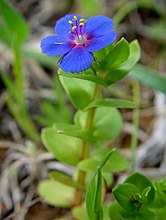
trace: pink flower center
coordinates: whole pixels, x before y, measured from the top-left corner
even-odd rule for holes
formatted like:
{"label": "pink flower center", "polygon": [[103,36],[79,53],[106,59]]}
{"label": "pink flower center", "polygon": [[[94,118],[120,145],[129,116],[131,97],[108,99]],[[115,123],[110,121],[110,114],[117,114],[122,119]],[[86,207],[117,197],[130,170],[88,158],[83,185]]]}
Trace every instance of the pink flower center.
{"label": "pink flower center", "polygon": [[85,45],[87,41],[87,39],[85,35],[84,34],[84,29],[83,31],[84,27],[85,19],[82,18],[78,20],[77,16],[74,16],[72,20],[68,20],[68,22],[71,26],[71,31],[68,32],[73,35],[73,43],[77,46],[85,46]]}

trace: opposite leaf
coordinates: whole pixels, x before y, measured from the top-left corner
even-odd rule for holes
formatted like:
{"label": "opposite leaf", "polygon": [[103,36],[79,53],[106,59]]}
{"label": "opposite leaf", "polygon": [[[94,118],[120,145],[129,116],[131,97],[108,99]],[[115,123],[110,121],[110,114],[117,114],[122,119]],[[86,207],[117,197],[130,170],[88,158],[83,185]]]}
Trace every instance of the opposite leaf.
{"label": "opposite leaf", "polygon": [[115,45],[115,46],[112,50],[106,57],[101,65],[105,64],[104,65],[103,67],[106,68],[104,69],[111,68],[115,67],[121,64],[125,61],[126,61],[130,53],[129,45],[127,41],[123,38]]}
{"label": "opposite leaf", "polygon": [[91,108],[98,107],[108,107],[123,108],[127,108],[129,109],[136,108],[136,104],[133,102],[127,100],[117,99],[98,99],[94,101],[89,104],[84,110],[87,110]]}
{"label": "opposite leaf", "polygon": [[[114,140],[121,131],[122,129],[122,120],[121,115],[120,115],[118,110],[113,108],[101,107],[102,108],[97,108],[96,111],[93,122],[93,124],[92,128],[94,132],[94,136],[96,137],[98,141],[109,139]],[[75,123],[82,127],[85,127],[85,121],[87,116],[87,112],[81,112],[81,111],[77,113],[75,117]]]}
{"label": "opposite leaf", "polygon": [[118,81],[123,78],[123,77],[129,73],[129,72],[134,66],[138,61],[140,58],[140,47],[137,41],[135,40],[136,41],[132,41],[129,46],[130,50],[130,53],[128,59],[117,68],[110,68],[107,73],[104,79],[106,80],[109,85],[110,85]]}
{"label": "opposite leaf", "polygon": [[74,188],[70,187],[60,183],[53,180],[43,180],[45,181],[40,181],[38,188],[39,193],[44,199],[47,203],[53,205],[63,207],[69,207],[73,204],[72,203],[74,192]]}
{"label": "opposite leaf", "polygon": [[70,136],[57,134],[53,128],[46,128],[42,130],[42,140],[45,146],[58,160],[70,165],[76,165],[79,161],[80,153],[81,139],[80,139],[73,137]]}
{"label": "opposite leaf", "polygon": [[149,179],[140,173],[136,172],[137,173],[134,173],[127,178],[125,182],[126,183],[130,183],[138,187],[141,193],[148,187],[150,186],[151,188],[147,195],[147,205],[151,204],[153,202],[155,194],[155,190],[153,185]]}
{"label": "opposite leaf", "polygon": [[96,139],[93,135],[92,133],[85,129],[83,129],[79,126],[71,124],[61,123],[57,123],[53,125],[54,130],[55,128],[56,133],[63,135],[66,135],[79,138],[83,139],[92,143],[96,141]]}
{"label": "opposite leaf", "polygon": [[61,74],[59,77],[62,84],[72,103],[75,107],[75,108],[79,109],[83,109],[91,102],[94,90],[94,88],[95,84],[89,81],[84,81],[83,83],[82,79],[70,78],[65,76],[61,76]]}

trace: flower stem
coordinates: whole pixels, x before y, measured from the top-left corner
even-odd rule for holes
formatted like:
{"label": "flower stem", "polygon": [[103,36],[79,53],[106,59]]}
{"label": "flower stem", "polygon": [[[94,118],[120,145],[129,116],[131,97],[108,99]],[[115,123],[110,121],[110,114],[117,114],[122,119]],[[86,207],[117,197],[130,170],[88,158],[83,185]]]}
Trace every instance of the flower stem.
{"label": "flower stem", "polygon": [[137,108],[133,110],[133,130],[131,140],[131,167],[130,171],[131,173],[134,172],[135,168],[136,151],[138,139],[138,135],[139,121],[139,112],[140,96],[140,92],[139,83],[136,81],[134,81],[133,84],[134,101],[137,105]]}
{"label": "flower stem", "polygon": [[[88,131],[91,131],[92,129],[92,125],[96,109],[97,108],[93,108],[89,109],[86,120],[85,127]],[[82,150],[80,160],[83,160],[89,157],[89,153],[90,143],[88,141],[84,140],[83,139],[81,148]],[[83,200],[84,191],[80,189],[76,189],[74,197],[74,206],[78,206],[82,204]],[[78,171],[78,177],[76,181],[78,184],[85,185],[86,173],[85,171],[79,170]],[[100,86],[96,84],[94,90],[92,101],[93,101],[97,98],[100,93]]]}

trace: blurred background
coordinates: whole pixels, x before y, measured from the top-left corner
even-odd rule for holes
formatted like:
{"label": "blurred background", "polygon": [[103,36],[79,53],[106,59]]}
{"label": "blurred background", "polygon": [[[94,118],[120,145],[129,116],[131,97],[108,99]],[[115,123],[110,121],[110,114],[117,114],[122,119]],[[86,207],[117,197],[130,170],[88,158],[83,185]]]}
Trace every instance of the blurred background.
{"label": "blurred background", "polygon": [[[47,177],[48,172],[58,166],[59,169],[64,170],[63,166],[55,161],[52,155],[45,150],[40,139],[40,132],[43,127],[50,126],[55,122],[71,122],[75,111],[64,92],[59,82],[57,74],[58,65],[57,63],[58,59],[53,57],[47,57],[40,52],[40,42],[43,37],[53,34],[53,29],[57,20],[67,14],[75,13],[80,14],[85,18],[95,15],[105,15],[113,19],[114,23],[114,28],[117,32],[117,42],[121,37],[125,37],[129,42],[137,38],[141,48],[141,56],[140,63],[142,66],[134,70],[124,79],[120,82],[103,91],[103,95],[107,97],[116,97],[130,99],[132,100],[134,96],[134,88],[139,90],[139,96],[136,101],[140,101],[138,138],[137,169],[140,169],[148,176],[155,179],[159,179],[166,175],[165,167],[166,163],[166,155],[165,151],[166,145],[166,65],[166,0],[158,0],[82,0],[3,0],[0,4],[0,122],[0,159],[1,178],[0,197],[1,201],[0,210],[1,219],[14,219],[39,220],[53,219],[69,211],[52,207],[44,203],[37,193],[37,185],[40,180]],[[115,146],[118,146],[126,155],[130,160],[131,151],[130,147],[133,124],[132,120],[133,116],[131,111],[121,110],[123,121],[123,129],[120,135],[115,142]]]}

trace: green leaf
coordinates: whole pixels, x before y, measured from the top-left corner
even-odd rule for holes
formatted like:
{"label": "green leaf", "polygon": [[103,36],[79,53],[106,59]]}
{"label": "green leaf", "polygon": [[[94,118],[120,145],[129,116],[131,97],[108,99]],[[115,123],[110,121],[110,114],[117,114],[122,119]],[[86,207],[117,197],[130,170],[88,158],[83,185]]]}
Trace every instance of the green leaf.
{"label": "green leaf", "polygon": [[128,177],[125,181],[125,183],[130,183],[138,187],[141,193],[145,190],[145,188],[149,187],[150,185],[151,189],[148,193],[147,198],[147,205],[151,204],[153,202],[155,194],[154,186],[153,185],[149,179],[140,173],[136,172],[137,173],[134,173]]}
{"label": "green leaf", "polygon": [[72,210],[72,213],[75,218],[79,220],[89,220],[89,219],[87,215],[86,210],[84,206],[78,206],[76,208],[75,206]]}
{"label": "green leaf", "polygon": [[12,46],[16,46],[16,47],[20,45],[24,42],[27,37],[29,33],[29,28],[25,20],[24,19],[13,6],[8,3],[7,1],[1,0],[0,3],[0,14],[2,17],[3,21],[6,26],[6,29],[10,37],[11,43]]}
{"label": "green leaf", "polygon": [[[107,163],[105,165],[102,169],[102,172],[109,173],[118,172],[123,171],[127,169],[128,165],[126,158],[120,153],[116,151],[116,152],[113,153],[110,159],[108,159]],[[87,171],[92,171],[96,169],[98,165],[102,158],[102,156],[98,157],[93,157],[93,155],[92,154],[92,158],[85,159],[78,163],[77,167],[82,170]]]}
{"label": "green leaf", "polygon": [[46,128],[42,130],[42,139],[43,143],[45,146],[58,160],[70,165],[75,165],[79,162],[80,154],[81,139],[80,139],[73,137],[70,136],[57,134],[53,128]]}
{"label": "green leaf", "polygon": [[96,177],[96,189],[94,197],[94,211],[97,215],[98,213],[98,216],[101,216],[102,211],[101,207],[102,191],[102,177],[100,169],[99,169],[97,174]]}
{"label": "green leaf", "polygon": [[118,184],[113,190],[113,193],[118,203],[126,210],[130,212],[137,212],[137,211],[142,205],[141,201],[136,204],[132,201],[132,197],[133,197],[137,194],[138,196],[140,192],[139,188],[129,183]]}
{"label": "green leaf", "polygon": [[9,47],[10,47],[10,38],[6,29],[4,25],[3,25],[1,26],[0,27],[0,41],[5,44]]}
{"label": "green leaf", "polygon": [[[92,128],[94,132],[93,134],[97,139],[99,141],[108,139],[113,140],[118,136],[122,129],[122,119],[120,114],[118,110],[113,108],[101,107],[102,108],[97,108],[95,114],[93,122]],[[82,128],[85,127],[85,121],[87,116],[87,112],[83,112],[79,111],[75,116],[75,123],[82,127]]]}
{"label": "green leaf", "polygon": [[128,58],[120,67],[120,69],[127,70],[125,71],[130,71],[135,65],[139,60],[140,58],[140,48],[139,44],[137,40],[132,41],[129,45],[130,49],[130,53]]}
{"label": "green leaf", "polygon": [[78,73],[80,74],[76,73],[72,73],[74,74],[64,72],[63,70],[59,69],[58,74],[59,72],[59,75],[70,78],[74,78],[83,80],[90,81],[103,86],[106,87],[108,86],[107,83],[108,82],[99,77],[95,75],[94,74],[93,72],[89,70],[84,72]]}
{"label": "green leaf", "polygon": [[140,211],[143,212],[147,207],[147,202],[149,193],[151,189],[151,187],[149,186],[147,187],[143,190],[143,191],[141,195],[143,200],[143,204]]}
{"label": "green leaf", "polygon": [[100,219],[101,215],[102,215],[101,210],[101,197],[102,191],[101,193],[102,183],[102,179],[100,171],[104,166],[115,150],[114,149],[108,153],[99,164],[93,175],[88,187],[87,186],[86,197],[86,208],[89,219],[93,220]]}
{"label": "green leaf", "polygon": [[93,66],[98,68],[94,68],[96,69],[100,69],[99,65],[98,64],[102,65],[101,64],[102,62],[100,63],[100,61],[103,61],[105,60],[107,55],[111,52],[114,47],[115,44],[113,43],[109,45],[101,50],[94,52],[93,52],[95,59],[97,62],[98,63],[94,62],[93,61]]}
{"label": "green leaf", "polygon": [[130,77],[131,76],[138,80],[142,83],[156,90],[166,93],[166,77],[161,75],[152,69],[139,64],[139,65],[137,64],[130,73]]}
{"label": "green leaf", "polygon": [[[75,108],[79,109],[83,109],[91,102],[93,94],[95,84],[89,81],[84,81],[84,84],[82,80],[82,79],[71,78],[64,76],[59,75],[60,79],[60,80],[64,88],[70,99],[72,103],[75,107]],[[73,73],[68,73],[71,74]]]}
{"label": "green leaf", "polygon": [[91,181],[87,189],[86,194],[86,208],[89,219],[94,220],[95,220],[95,214],[93,209],[94,201],[94,196],[96,187],[95,186],[95,176]]}
{"label": "green leaf", "polygon": [[[112,50],[107,56],[104,60],[102,64],[101,65],[106,69],[110,68],[110,67],[112,68],[118,66],[124,62],[125,61],[126,61],[129,56],[130,51],[128,42],[123,38],[115,45],[115,46]],[[104,63],[104,67],[103,65]]]}
{"label": "green leaf", "polygon": [[63,184],[53,180],[43,180],[45,181],[40,181],[38,188],[38,191],[39,193],[48,204],[63,207],[70,207],[72,204],[74,193],[74,188],[72,187],[67,186]]}
{"label": "green leaf", "polygon": [[109,213],[109,209],[107,205],[106,204],[102,204],[103,218],[103,220],[110,220]]}
{"label": "green leaf", "polygon": [[133,102],[127,100],[115,99],[98,99],[96,100],[91,102],[84,110],[87,110],[91,108],[98,107],[108,107],[123,108],[136,108],[136,104]]}
{"label": "green leaf", "polygon": [[155,197],[152,205],[157,209],[161,208],[165,208],[166,210],[166,194],[162,188],[162,182],[156,182],[154,183],[155,191]]}
{"label": "green leaf", "polygon": [[[111,220],[157,220],[159,219],[154,219],[154,215],[151,211],[147,210],[145,211],[147,212],[142,213],[138,213],[138,214],[125,211],[118,203],[115,203],[111,204],[109,211],[110,216]],[[162,220],[164,220],[163,218]]]}
{"label": "green leaf", "polygon": [[91,143],[96,141],[96,139],[93,135],[92,133],[85,129],[83,129],[80,127],[79,126],[70,124],[57,123],[53,125],[53,127],[58,134],[66,135],[79,138],[83,139],[87,141],[91,142]]}
{"label": "green leaf", "polygon": [[49,177],[53,179],[54,179],[54,180],[66,185],[77,188],[83,190],[86,188],[82,185],[77,183],[69,176],[61,172],[57,171],[53,171],[49,173]]}
{"label": "green leaf", "polygon": [[123,212],[123,208],[117,203],[113,202],[115,203],[112,203],[109,209],[109,215],[111,219],[112,220],[125,220],[125,217],[124,219],[121,213]]}
{"label": "green leaf", "polygon": [[154,220],[165,220],[166,212],[166,207],[154,207],[156,208],[152,208],[151,210],[155,215],[155,216]]}
{"label": "green leaf", "polygon": [[129,46],[130,50],[130,53],[128,59],[117,68],[111,68],[107,73],[104,79],[106,80],[109,85],[110,85],[118,81],[123,78],[123,77],[129,73],[129,71],[133,68],[140,58],[140,48],[138,43],[139,42],[135,40],[131,42]]}

